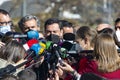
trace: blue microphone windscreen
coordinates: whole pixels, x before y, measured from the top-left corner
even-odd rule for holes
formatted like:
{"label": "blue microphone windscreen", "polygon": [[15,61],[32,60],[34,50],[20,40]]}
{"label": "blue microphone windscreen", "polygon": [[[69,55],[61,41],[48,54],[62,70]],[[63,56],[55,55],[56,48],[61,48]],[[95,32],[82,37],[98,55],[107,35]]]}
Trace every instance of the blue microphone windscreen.
{"label": "blue microphone windscreen", "polygon": [[27,34],[27,35],[29,39],[34,39],[32,38],[37,39],[39,38],[39,32],[38,31],[30,30],[32,31],[28,31]]}

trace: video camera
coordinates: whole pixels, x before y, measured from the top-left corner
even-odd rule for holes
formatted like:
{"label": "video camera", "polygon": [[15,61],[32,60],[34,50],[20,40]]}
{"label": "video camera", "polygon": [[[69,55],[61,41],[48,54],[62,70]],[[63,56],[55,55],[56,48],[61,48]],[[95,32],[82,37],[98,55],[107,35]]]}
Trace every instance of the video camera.
{"label": "video camera", "polygon": [[63,35],[63,42],[61,46],[61,47],[66,49],[67,50],[67,54],[74,56],[76,55],[77,57],[78,53],[82,50],[82,48],[75,40],[75,34],[71,33],[67,33]]}

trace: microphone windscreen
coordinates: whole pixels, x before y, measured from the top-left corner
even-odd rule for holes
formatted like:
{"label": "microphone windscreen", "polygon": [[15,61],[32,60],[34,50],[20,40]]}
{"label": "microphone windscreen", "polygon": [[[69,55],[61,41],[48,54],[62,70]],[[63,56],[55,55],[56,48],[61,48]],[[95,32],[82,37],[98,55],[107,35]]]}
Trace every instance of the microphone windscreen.
{"label": "microphone windscreen", "polygon": [[21,33],[17,32],[12,32],[10,31],[5,34],[6,36],[15,35],[21,35]]}
{"label": "microphone windscreen", "polygon": [[44,51],[46,47],[46,45],[44,43],[40,42],[36,44],[33,44],[30,49],[34,51],[36,55],[41,55]]}
{"label": "microphone windscreen", "polygon": [[11,31],[7,32],[4,36],[5,37],[14,38],[14,35],[21,35],[21,33],[17,32],[12,32]]}
{"label": "microphone windscreen", "polygon": [[33,44],[30,49],[34,51],[36,56],[37,54],[38,56],[39,52],[40,48],[41,50],[41,46],[37,43],[38,44]]}
{"label": "microphone windscreen", "polygon": [[45,43],[39,42],[39,44],[41,47],[40,51],[39,49],[39,54],[42,54],[46,48],[46,47]]}
{"label": "microphone windscreen", "polygon": [[68,51],[72,48],[73,44],[69,42],[66,41],[62,43],[61,47],[62,47],[68,50]]}
{"label": "microphone windscreen", "polygon": [[59,36],[54,34],[51,34],[45,38],[49,41],[51,41],[56,44],[60,42],[60,40]]}
{"label": "microphone windscreen", "polygon": [[32,39],[27,42],[27,43],[30,48],[33,44],[39,43],[38,42],[38,40],[34,39]]}
{"label": "microphone windscreen", "polygon": [[71,33],[66,33],[63,35],[63,39],[71,41],[71,40],[75,40],[75,34]]}
{"label": "microphone windscreen", "polygon": [[46,49],[48,50],[50,47],[52,43],[52,41],[47,41],[46,44]]}
{"label": "microphone windscreen", "polygon": [[30,49],[30,47],[34,44],[38,43],[38,40],[34,39],[30,39],[30,40],[26,42],[27,43],[22,46],[24,47],[26,51],[29,49]]}
{"label": "microphone windscreen", "polygon": [[3,35],[5,36],[3,36],[1,41],[5,43],[10,41],[14,39],[15,39],[14,36],[15,35],[20,35],[20,33],[18,32],[12,32],[10,31],[5,34]]}
{"label": "microphone windscreen", "polygon": [[39,39],[39,32],[34,30],[31,30],[27,32],[27,35],[29,39],[34,39],[32,38],[36,39]]}
{"label": "microphone windscreen", "polygon": [[0,37],[1,39],[4,35],[1,31],[0,33]]}

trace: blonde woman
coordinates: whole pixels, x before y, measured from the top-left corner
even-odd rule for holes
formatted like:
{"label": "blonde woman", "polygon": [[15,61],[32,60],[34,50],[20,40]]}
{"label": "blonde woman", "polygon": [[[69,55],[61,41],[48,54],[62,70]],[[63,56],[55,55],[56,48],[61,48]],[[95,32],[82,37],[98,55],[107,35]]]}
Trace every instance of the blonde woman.
{"label": "blonde woman", "polygon": [[[104,33],[102,33],[98,35],[95,38],[94,50],[93,52],[94,58],[92,59],[86,59],[86,62],[83,64],[79,63],[78,65],[84,66],[83,65],[85,66],[81,68],[81,66],[78,70],[78,73],[81,74],[88,73],[90,72],[96,74],[100,76],[111,80],[116,79],[116,80],[120,80],[120,58],[116,48],[116,46],[114,42],[113,38],[110,34]],[[71,72],[71,71],[75,71],[72,69],[70,68],[72,67],[68,67],[68,64],[63,64],[66,66],[60,66],[63,70]]]}

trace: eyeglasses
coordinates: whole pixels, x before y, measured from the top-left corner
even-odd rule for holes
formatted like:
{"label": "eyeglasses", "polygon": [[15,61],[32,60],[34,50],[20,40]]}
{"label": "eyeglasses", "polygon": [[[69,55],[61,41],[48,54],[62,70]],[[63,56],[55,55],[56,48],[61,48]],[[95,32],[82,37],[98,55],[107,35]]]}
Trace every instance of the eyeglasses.
{"label": "eyeglasses", "polygon": [[5,25],[3,24],[8,25],[12,25],[12,21],[7,21],[9,22],[0,22],[0,25]]}

